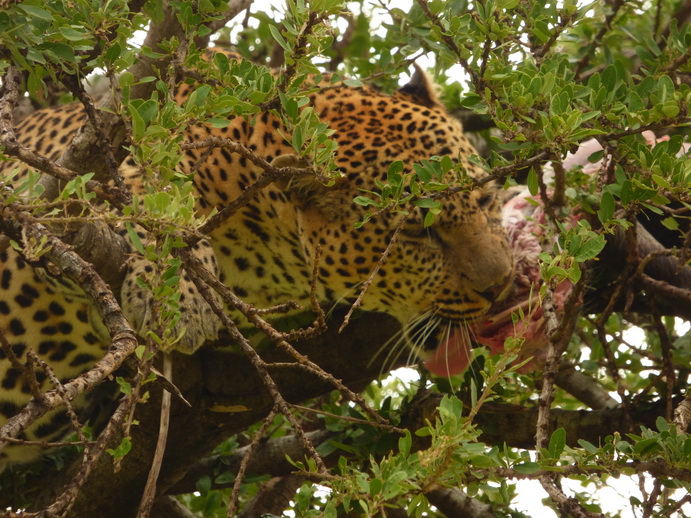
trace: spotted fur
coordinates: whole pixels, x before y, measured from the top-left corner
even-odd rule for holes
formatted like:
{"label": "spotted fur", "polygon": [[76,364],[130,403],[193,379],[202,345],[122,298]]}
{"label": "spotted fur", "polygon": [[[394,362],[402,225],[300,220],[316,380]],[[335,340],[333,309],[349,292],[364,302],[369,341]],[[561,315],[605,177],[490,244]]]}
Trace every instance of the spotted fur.
{"label": "spotted fur", "polygon": [[[435,98],[426,79],[419,77],[391,97],[368,87],[333,86],[310,95],[310,105],[333,130],[339,146],[336,163],[343,176],[328,188],[309,176],[270,186],[209,237],[212,249],[202,245],[198,253],[236,294],[260,308],[294,299],[309,307],[309,287],[317,245],[323,249],[318,270],[318,296],[325,304],[354,300],[359,286],[380,259],[402,214],[381,214],[358,230],[353,224],[363,217],[363,209],[352,201],[363,189],[374,190],[376,180],[384,181],[390,162],[401,159],[409,170],[413,164],[434,155],[461,159],[472,177],[483,173],[466,158],[475,153],[457,120],[450,116]],[[458,193],[444,200],[444,209],[431,228],[424,228],[422,211],[413,210],[387,260],[364,298],[362,309],[390,313],[404,325],[426,314],[456,324],[480,317],[510,281],[512,262],[491,188]],[[95,311],[85,298],[59,286],[62,281],[35,269],[13,249],[0,252],[0,325],[19,358],[32,347],[52,366],[64,382],[91,366],[109,340]],[[193,181],[199,196],[198,209],[204,213],[227,205],[263,172],[246,159],[222,149],[214,149],[199,166],[202,151],[189,151],[179,165],[186,172],[198,166]],[[16,129],[23,143],[54,159],[60,155],[84,120],[81,106],[74,104],[35,112]],[[198,124],[186,136],[192,141],[216,135],[236,140],[270,161],[293,150],[282,138],[278,130],[287,131],[273,115],[264,111],[251,120],[239,118],[221,130]],[[199,312],[193,289],[183,284],[187,314],[181,323],[189,328],[181,348],[191,353],[218,330],[215,319]],[[0,423],[18,411],[29,398],[27,384],[0,351],[1,367]],[[130,264],[122,295],[123,308],[142,334],[148,327],[147,295],[136,287],[136,275],[146,274],[146,263]],[[60,413],[40,422],[25,435],[29,438],[49,439],[61,432],[65,415]],[[12,461],[31,458],[35,453],[8,449]],[[135,170],[124,168],[129,183],[137,184]],[[0,171],[7,171],[17,164],[3,164]],[[47,389],[49,385],[39,371],[39,379]],[[189,88],[182,87],[181,96],[189,94]]]}

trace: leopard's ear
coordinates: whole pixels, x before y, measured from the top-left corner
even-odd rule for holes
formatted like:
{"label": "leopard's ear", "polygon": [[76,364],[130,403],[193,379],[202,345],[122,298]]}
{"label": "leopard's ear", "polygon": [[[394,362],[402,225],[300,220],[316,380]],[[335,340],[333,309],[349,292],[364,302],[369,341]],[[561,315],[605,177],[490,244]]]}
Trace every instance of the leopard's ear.
{"label": "leopard's ear", "polygon": [[420,105],[428,107],[441,107],[443,106],[439,100],[437,86],[426,72],[418,65],[415,63],[413,64],[415,71],[409,83],[400,88],[397,92],[402,96],[407,97],[413,102]]}
{"label": "leopard's ear", "polygon": [[[339,187],[342,182],[337,181],[335,186],[327,186],[309,172],[295,174],[279,178],[275,183],[287,196],[290,201],[301,209],[318,209],[327,216],[335,215],[341,211],[339,200],[344,199]],[[287,167],[308,168],[308,162],[292,154],[285,154],[272,159],[271,165],[278,168]]]}

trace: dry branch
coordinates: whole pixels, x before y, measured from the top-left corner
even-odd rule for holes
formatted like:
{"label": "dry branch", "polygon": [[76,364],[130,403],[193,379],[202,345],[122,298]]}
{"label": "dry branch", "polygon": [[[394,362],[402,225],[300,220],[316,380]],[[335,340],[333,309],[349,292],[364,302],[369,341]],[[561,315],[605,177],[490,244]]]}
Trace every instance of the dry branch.
{"label": "dry branch", "polygon": [[112,340],[109,350],[93,368],[64,385],[63,397],[54,390],[46,393],[41,401],[32,400],[20,413],[9,419],[0,431],[1,436],[16,437],[32,423],[48,411],[61,405],[67,400],[71,401],[78,395],[92,389],[118,368],[135,349],[138,344],[136,336],[126,319],[116,299],[108,285],[102,280],[92,266],[87,263],[39,223],[34,222],[32,217],[25,213],[13,210],[12,206],[4,206],[0,212],[0,230],[7,235],[14,236],[21,241],[21,233],[40,242],[45,238],[47,249],[45,256],[59,269],[62,274],[80,286],[95,306]]}

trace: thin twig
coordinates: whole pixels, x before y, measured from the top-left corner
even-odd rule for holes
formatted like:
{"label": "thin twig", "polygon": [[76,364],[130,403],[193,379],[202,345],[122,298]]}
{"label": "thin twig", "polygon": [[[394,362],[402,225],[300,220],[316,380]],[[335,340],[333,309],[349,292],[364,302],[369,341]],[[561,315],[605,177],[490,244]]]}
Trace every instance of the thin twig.
{"label": "thin twig", "polygon": [[320,472],[327,472],[323,461],[290,410],[289,406],[281,394],[275,382],[267,370],[267,365],[250,343],[242,334],[226,312],[219,304],[206,283],[206,279],[202,280],[198,274],[198,270],[192,266],[194,259],[188,251],[182,249],[179,253],[185,264],[187,273],[201,294],[214,312],[219,318],[235,343],[239,346],[254,367],[272,398],[279,412],[284,415],[293,427],[298,437],[303,441],[303,445],[314,459]]}
{"label": "thin twig", "polygon": [[353,303],[345,316],[339,330],[339,334],[347,326],[353,313],[361,304],[365,294],[373,282],[380,269],[385,263],[396,241],[396,240],[408,218],[408,216],[404,216],[394,230],[392,235],[380,257],[369,276],[367,280],[362,283],[357,299]]}
{"label": "thin twig", "polygon": [[32,362],[38,364],[50,380],[56,391],[64,400],[64,404],[72,426],[81,442],[88,442],[82,430],[83,427],[78,418],[70,401],[66,396],[63,384],[60,381],[51,367],[31,349],[27,353],[27,360]]}
{"label": "thin twig", "polygon": [[122,429],[122,425],[138,401],[142,383],[148,375],[148,371],[145,367],[134,376],[131,392],[123,397],[115,411],[96,441],[87,446],[84,451],[84,459],[79,470],[58,498],[45,510],[45,514],[40,514],[41,518],[45,516],[58,516],[65,518],[75,503],[80,490],[96,467],[98,460],[105,451],[107,447]]}
{"label": "thin twig", "polygon": [[416,0],[421,9],[434,25],[440,29],[441,38],[445,45],[455,54],[458,61],[463,67],[465,71],[469,74],[475,90],[479,95],[483,95],[484,91],[484,83],[474,67],[470,65],[469,61],[463,57],[461,50],[453,39],[448,33],[439,17],[432,12],[426,0]]}
{"label": "thin twig", "polygon": [[278,407],[274,407],[265,418],[261,426],[257,431],[247,449],[237,473],[234,484],[227,513],[228,518],[232,518],[236,516],[239,494],[242,483],[244,480],[246,471],[254,452],[258,446],[266,431],[276,415],[279,411]]}
{"label": "thin twig", "polygon": [[625,0],[614,0],[611,6],[612,11],[605,19],[602,26],[591,42],[588,50],[576,65],[574,75],[577,82],[580,75],[588,65],[592,56],[594,49],[600,44],[602,39],[609,30],[611,30],[612,22],[618,13],[623,4],[624,6]]}
{"label": "thin twig", "polygon": [[[199,228],[199,233],[207,235],[219,227],[229,218],[250,201],[263,189],[276,180],[302,174],[313,174],[317,180],[321,178],[317,171],[309,168],[286,166],[288,167],[277,167],[258,155],[242,144],[233,140],[219,137],[209,137],[203,140],[195,142],[186,142],[181,145],[181,150],[188,150],[208,148],[222,148],[239,154],[257,166],[263,169],[264,173],[252,184],[245,189],[236,199],[226,205]],[[187,242],[189,246],[195,242]]]}
{"label": "thin twig", "polygon": [[212,34],[225,26],[230,21],[243,11],[248,10],[251,6],[254,0],[232,0],[228,3],[228,7],[224,13],[218,18],[206,25]]}
{"label": "thin twig", "polygon": [[567,497],[562,490],[557,484],[554,479],[554,475],[542,475],[539,479],[542,486],[548,494],[565,516],[572,516],[575,518],[605,518],[604,514],[591,512],[585,509],[581,503],[575,497]]}
{"label": "thin twig", "polygon": [[116,160],[112,140],[109,134],[98,109],[96,107],[93,100],[85,90],[77,76],[67,76],[62,78],[62,81],[81,103],[84,109],[87,119],[94,129],[96,140],[96,144],[102,152],[106,168],[107,175],[122,192],[127,192],[127,188],[125,184],[124,178],[120,170],[120,162]]}
{"label": "thin twig", "polygon": [[[167,390],[163,390],[162,394],[159,425],[159,432],[154,454],[141,501],[137,514],[137,518],[147,518],[150,514],[152,508],[156,497],[156,486],[163,460],[168,435],[170,419],[171,400],[172,394]],[[172,357],[170,353],[163,353],[163,374],[167,380],[172,380]]]}
{"label": "thin twig", "polygon": [[674,409],[673,404],[674,389],[676,381],[676,377],[674,365],[672,359],[673,347],[667,330],[662,322],[662,317],[659,312],[654,303],[651,302],[650,306],[653,324],[655,331],[659,338],[662,356],[662,375],[665,380],[666,389],[665,398],[665,417],[668,422],[672,422]]}

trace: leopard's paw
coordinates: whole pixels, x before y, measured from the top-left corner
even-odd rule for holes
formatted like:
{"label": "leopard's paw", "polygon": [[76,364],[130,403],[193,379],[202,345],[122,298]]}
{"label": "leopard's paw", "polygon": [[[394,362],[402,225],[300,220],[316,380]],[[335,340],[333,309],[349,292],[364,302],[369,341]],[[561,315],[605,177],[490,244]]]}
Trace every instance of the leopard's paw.
{"label": "leopard's paw", "polygon": [[[156,273],[154,267],[142,257],[132,257],[127,264],[127,272],[121,291],[124,312],[137,334],[144,339],[151,330],[160,336],[161,332],[156,316],[162,311],[171,310],[178,313],[175,317],[177,321],[166,334],[169,348],[188,354],[192,354],[207,341],[217,339],[221,322],[186,273],[181,274],[176,288],[178,296],[177,301],[169,301],[166,309],[159,303],[158,307],[150,287],[156,284],[154,277]],[[193,253],[214,275],[218,276],[218,268],[212,248],[204,241],[193,248]],[[217,295],[213,292],[217,305],[223,307]]]}

